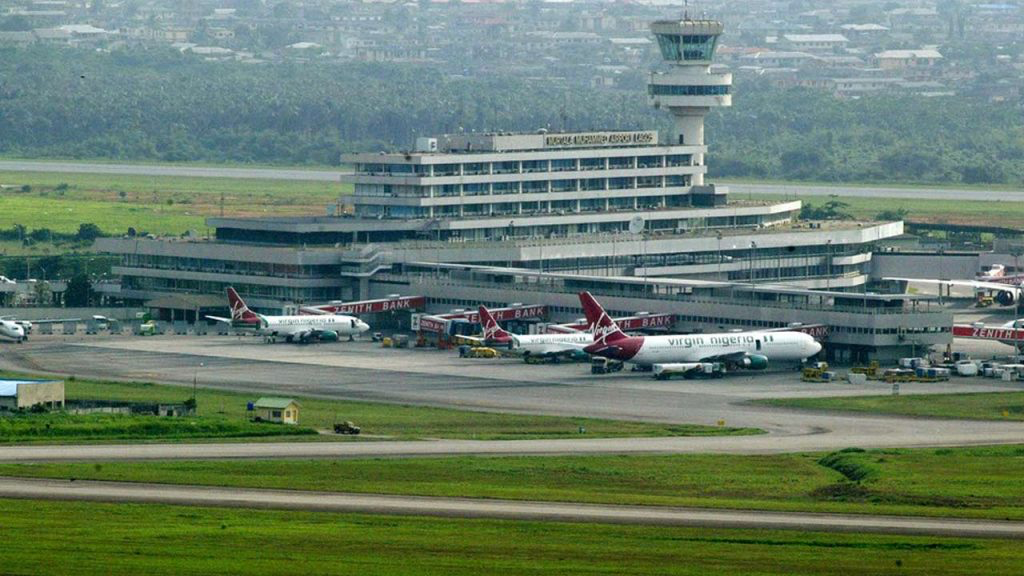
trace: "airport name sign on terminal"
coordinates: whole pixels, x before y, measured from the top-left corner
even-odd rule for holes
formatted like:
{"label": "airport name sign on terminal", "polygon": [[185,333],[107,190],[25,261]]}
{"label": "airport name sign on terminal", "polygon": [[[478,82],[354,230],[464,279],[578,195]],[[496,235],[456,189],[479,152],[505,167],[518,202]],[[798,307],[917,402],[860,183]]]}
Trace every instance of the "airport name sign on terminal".
{"label": "airport name sign on terminal", "polygon": [[599,146],[622,145],[655,144],[658,140],[657,131],[637,131],[635,132],[608,132],[561,134],[550,134],[545,136],[545,147]]}

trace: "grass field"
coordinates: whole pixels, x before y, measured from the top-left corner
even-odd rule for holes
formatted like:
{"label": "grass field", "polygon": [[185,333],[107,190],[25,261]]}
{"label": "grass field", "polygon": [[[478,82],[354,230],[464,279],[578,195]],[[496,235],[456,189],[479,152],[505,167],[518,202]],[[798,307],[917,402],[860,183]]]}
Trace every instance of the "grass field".
{"label": "grass field", "polygon": [[[844,197],[837,198],[850,206],[842,209],[858,219],[873,220],[880,212],[907,209],[906,221],[911,222],[992,226],[1000,226],[1020,229],[1024,220],[1024,202],[952,200]],[[801,199],[804,203],[819,206],[832,199],[828,196],[797,196],[754,194],[751,198],[765,200],[784,200]],[[744,195],[737,194],[736,198],[748,198]]]}
{"label": "grass field", "polygon": [[80,415],[59,413],[41,414],[25,413],[0,418],[0,443],[44,442],[49,443],[160,439],[164,441],[221,438],[242,438],[316,435],[316,431],[309,427],[285,426],[212,416],[208,417],[164,418],[152,415],[102,414],[84,414]]}
{"label": "grass field", "polygon": [[350,492],[651,505],[692,506],[746,509],[945,516],[1023,520],[1024,516],[1021,481],[1024,476],[1024,446],[1003,446],[948,449],[900,449],[840,452],[833,454],[624,456],[512,457],[461,457],[403,459],[229,461],[0,464],[0,475]]}
{"label": "grass field", "polygon": [[0,500],[0,520],[5,536],[0,552],[0,572],[12,575],[67,574],[249,574],[456,575],[622,574],[733,575],[779,574],[796,575],[843,574],[1017,574],[1024,563],[1024,548],[1012,541],[923,537],[577,524],[354,515],[284,511],[222,509],[175,506]]}
{"label": "grass field", "polygon": [[[335,422],[350,420],[362,427],[363,434],[400,439],[437,438],[509,439],[579,437],[582,426],[586,437],[681,436],[754,434],[761,432],[755,429],[631,422],[596,419],[479,412],[417,406],[330,400],[297,397],[301,405],[301,425],[315,428],[331,428]],[[76,379],[65,382],[67,400],[112,400],[143,403],[180,403],[191,396],[191,389],[147,383],[106,382]],[[245,403],[255,400],[261,395],[219,391],[200,388],[197,394],[199,418],[209,417],[243,423],[247,416]],[[25,374],[9,375],[21,377]]]}
{"label": "grass field", "polygon": [[822,410],[832,410],[904,415],[941,418],[1024,421],[1024,392],[996,392],[989,393],[947,394],[882,396],[764,399],[755,402],[759,404],[782,407]]}
{"label": "grass field", "polygon": [[[20,224],[30,229],[47,228],[59,232],[76,232],[80,223],[96,223],[105,233],[122,234],[130,227],[156,234],[181,234],[189,230],[205,231],[204,218],[220,214],[222,196],[225,216],[326,214],[326,205],[336,201],[338,197],[351,191],[351,186],[338,183],[157,176],[17,172],[0,172],[0,184],[7,187],[0,195],[0,229]],[[29,186],[31,191],[21,192],[22,186]]]}

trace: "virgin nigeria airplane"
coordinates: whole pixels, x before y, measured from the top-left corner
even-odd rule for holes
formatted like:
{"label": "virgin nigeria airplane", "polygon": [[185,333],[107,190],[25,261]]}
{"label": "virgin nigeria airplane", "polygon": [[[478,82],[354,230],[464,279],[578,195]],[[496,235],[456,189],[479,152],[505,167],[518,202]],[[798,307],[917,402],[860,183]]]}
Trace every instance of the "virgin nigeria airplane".
{"label": "virgin nigeria airplane", "polygon": [[772,361],[802,361],[817,354],[823,347],[809,335],[795,331],[764,331],[687,335],[629,336],[620,329],[589,292],[581,292],[579,296],[588,323],[593,329],[593,343],[584,349],[586,353],[648,367],[658,364],[676,364],[720,362],[729,366],[756,370],[765,369]]}
{"label": "virgin nigeria airplane", "polygon": [[342,336],[347,336],[350,340],[369,329],[369,325],[354,316],[330,314],[318,314],[275,316],[262,315],[252,311],[232,287],[227,287],[227,294],[232,314],[231,318],[207,316],[207,318],[230,324],[234,327],[253,328],[269,342],[274,342],[280,336],[287,342],[306,343],[313,341],[336,341]]}

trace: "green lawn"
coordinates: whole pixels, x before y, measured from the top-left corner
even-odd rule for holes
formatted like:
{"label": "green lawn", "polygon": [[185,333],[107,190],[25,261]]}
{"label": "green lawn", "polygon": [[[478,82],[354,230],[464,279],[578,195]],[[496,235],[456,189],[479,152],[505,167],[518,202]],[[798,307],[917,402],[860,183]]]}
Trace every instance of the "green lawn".
{"label": "green lawn", "polygon": [[466,457],[395,459],[224,461],[0,464],[0,475],[350,492],[627,504],[964,517],[1024,520],[1021,480],[1024,476],[1024,446],[1004,446],[949,449],[900,449],[842,452],[834,454],[619,456],[515,457]]}
{"label": "green lawn", "polygon": [[[326,206],[351,191],[351,185],[337,183],[190,177],[20,172],[0,172],[0,185],[8,186],[0,195],[0,229],[20,224],[30,229],[47,228],[59,232],[75,232],[81,223],[94,223],[107,233],[121,234],[131,227],[157,234],[180,234],[190,230],[205,231],[205,217],[220,215],[222,197],[224,214],[230,216],[325,214]],[[22,186],[30,186],[30,192],[21,191]]]}
{"label": "green lawn", "polygon": [[[580,426],[584,429],[583,436],[589,437],[682,436],[733,435],[761,433],[755,429],[631,422],[598,419],[481,412],[441,408],[296,397],[301,403],[301,425],[315,428],[331,428],[335,422],[350,420],[362,427],[363,434],[405,439],[430,438],[524,439],[581,437]],[[182,402],[191,396],[191,388],[141,383],[130,383],[69,379],[66,383],[67,400],[113,400],[144,403],[165,403]],[[208,417],[243,423],[247,415],[246,403],[257,399],[261,394],[246,394],[199,388],[197,396],[199,419]]]}
{"label": "green lawn", "polygon": [[[859,219],[872,221],[880,212],[904,209],[908,211],[906,220],[911,222],[989,226],[1001,226],[1011,228],[1020,228],[1024,215],[1024,202],[980,201],[972,201],[968,198],[961,200],[914,199],[894,198],[866,198],[842,196],[839,200],[849,205],[844,211]],[[832,199],[827,196],[803,196],[764,194],[754,194],[749,196],[755,199],[774,201],[799,199],[805,203],[819,206]],[[747,195],[737,194],[736,198],[746,199]]]}
{"label": "green lawn", "polygon": [[173,418],[160,417],[153,415],[105,414],[74,414],[54,413],[46,414],[25,413],[0,417],[0,443],[17,443],[36,442],[51,443],[138,440],[158,439],[162,441],[223,438],[242,438],[317,435],[316,431],[310,427],[284,426],[266,423],[257,423],[242,419],[230,419],[220,416]]}
{"label": "green lawn", "polygon": [[1024,421],[1024,392],[996,392],[986,393],[907,395],[894,396],[890,395],[843,397],[767,399],[755,401],[759,404],[782,407],[823,410],[833,410],[945,418],[987,420],[1003,420]]}
{"label": "green lawn", "polygon": [[683,575],[956,574],[1018,574],[1024,562],[1024,549],[1015,541],[901,536],[709,529],[381,516],[285,511],[223,509],[179,506],[0,500],[0,520],[5,540],[0,549],[0,572],[11,575],[74,574],[79,576],[118,574],[239,574],[464,575],[671,574]]}

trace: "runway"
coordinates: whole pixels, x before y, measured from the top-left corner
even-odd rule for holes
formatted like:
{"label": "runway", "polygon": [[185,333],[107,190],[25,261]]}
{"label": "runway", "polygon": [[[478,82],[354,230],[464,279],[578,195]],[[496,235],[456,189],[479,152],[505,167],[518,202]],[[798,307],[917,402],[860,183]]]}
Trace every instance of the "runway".
{"label": "runway", "polygon": [[39,499],[273,509],[288,509],[351,513],[570,522],[686,526],[716,528],[779,529],[815,532],[844,532],[1024,539],[1024,522],[1015,522],[937,518],[751,511],[645,506],[600,505],[551,502],[425,497],[164,485],[89,481],[31,480],[0,477],[0,498]]}
{"label": "runway", "polygon": [[[195,177],[332,182],[338,182],[343,174],[349,174],[350,170],[337,169],[265,168],[184,166],[139,164],[117,164],[53,161],[8,160],[0,162],[0,171],[50,172],[69,173]],[[986,194],[984,190],[947,188],[866,186],[807,184],[756,184],[723,182],[735,196],[752,195],[826,196],[833,195],[849,197],[961,200],[966,197],[979,201],[1024,201],[1024,190],[1000,190],[996,193]]]}
{"label": "runway", "polygon": [[766,195],[792,196],[798,198],[808,196],[826,196],[878,198],[925,199],[963,201],[966,197],[973,201],[1024,202],[1024,190],[1003,190],[989,192],[979,189],[932,188],[926,186],[916,187],[855,186],[806,184],[771,184],[723,183],[728,187],[733,198],[740,198],[745,195],[751,196]]}
{"label": "runway", "polygon": [[214,167],[134,164],[83,163],[75,162],[15,160],[0,161],[0,171],[41,172],[154,176],[219,178],[338,182],[343,171],[339,170],[322,170],[310,169]]}

